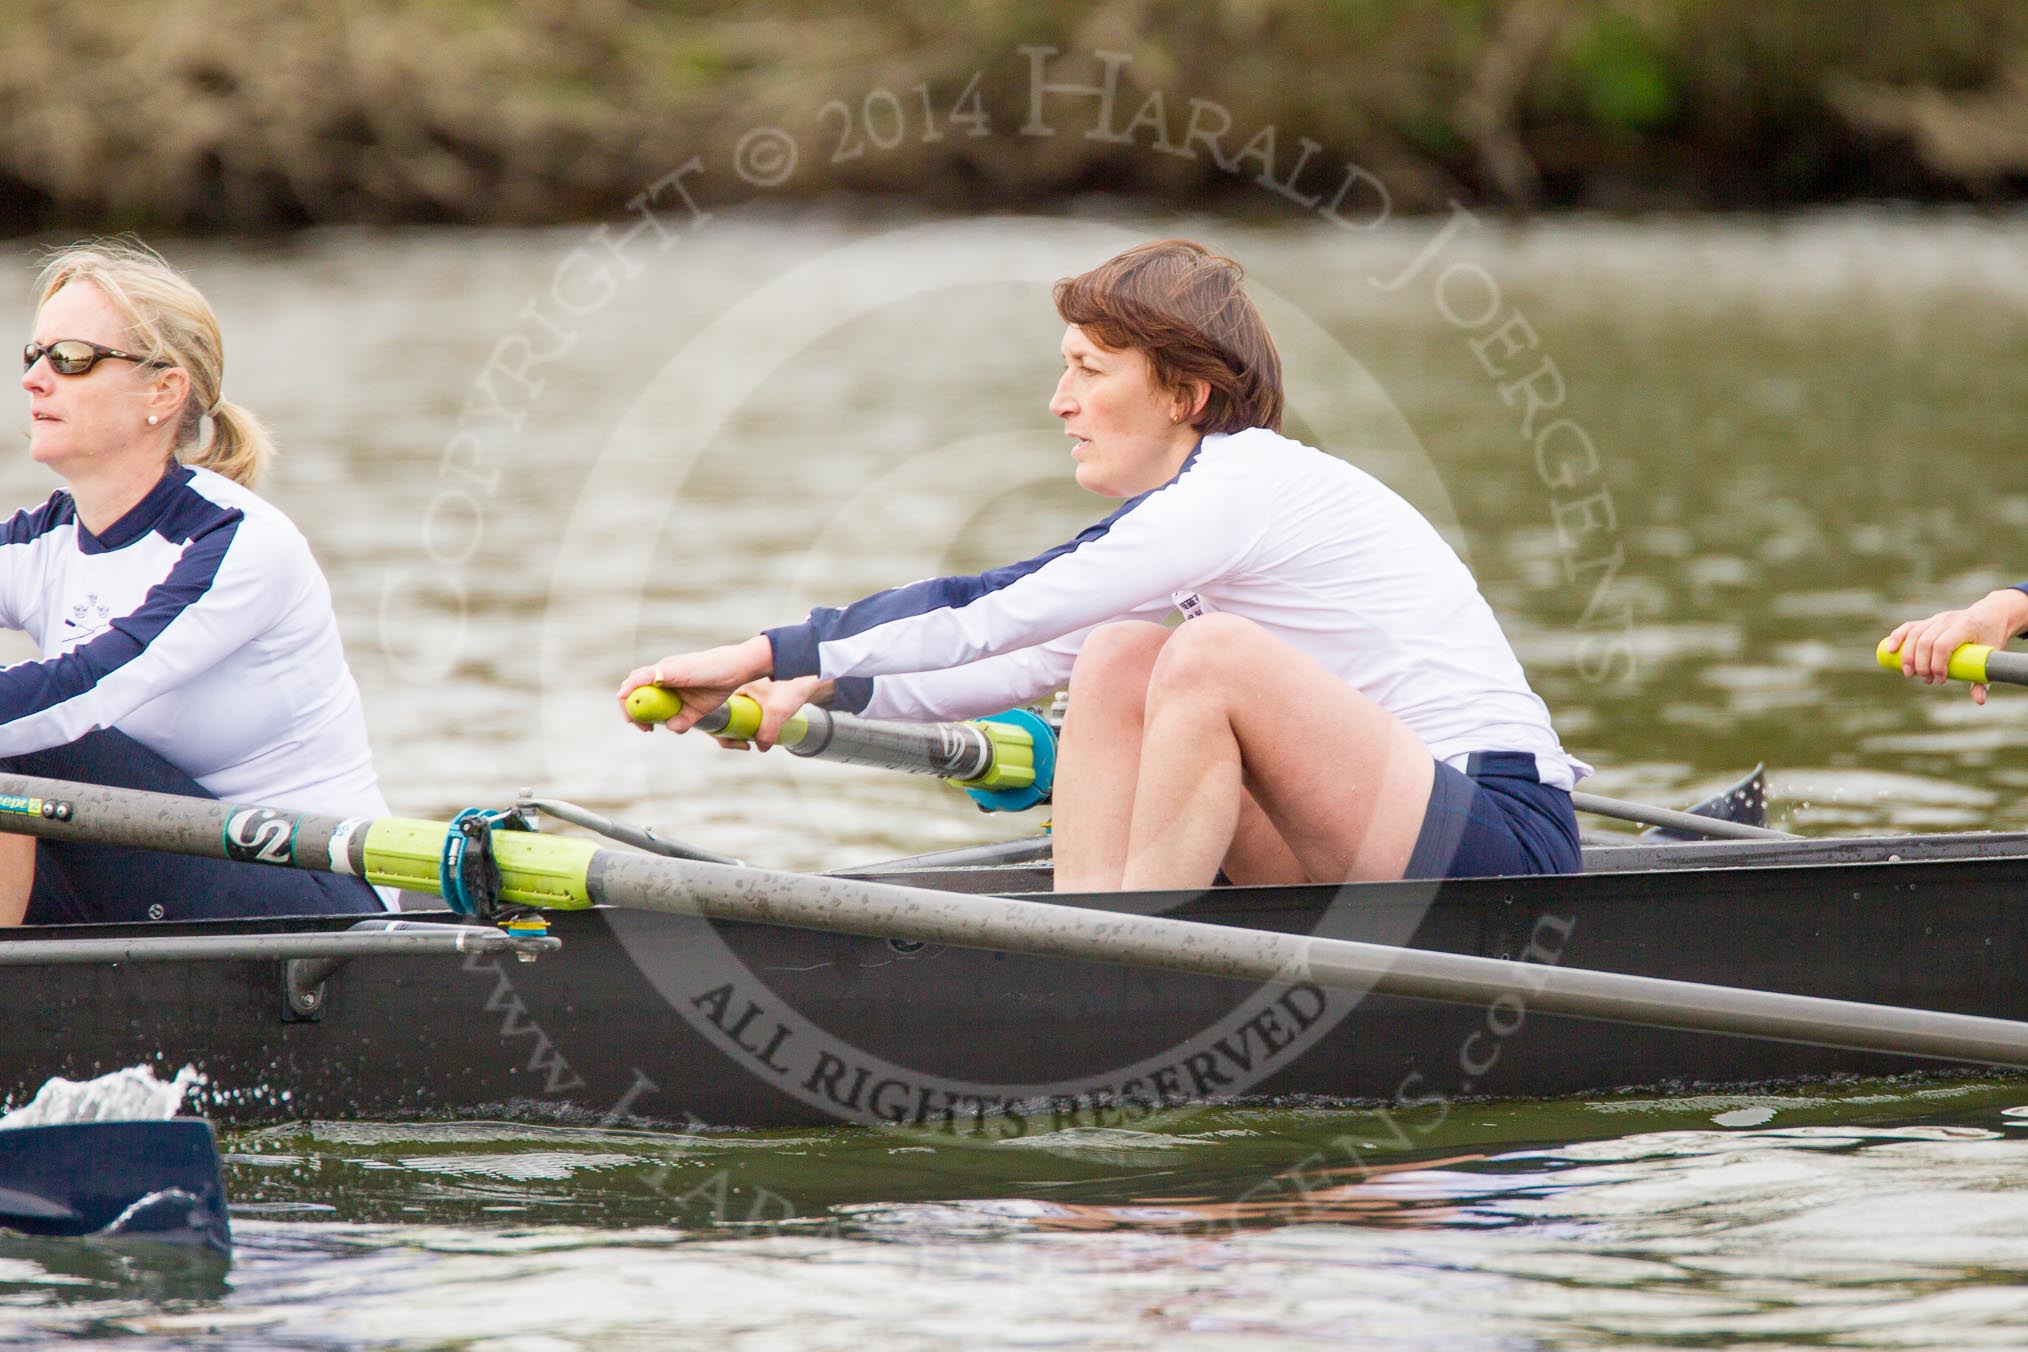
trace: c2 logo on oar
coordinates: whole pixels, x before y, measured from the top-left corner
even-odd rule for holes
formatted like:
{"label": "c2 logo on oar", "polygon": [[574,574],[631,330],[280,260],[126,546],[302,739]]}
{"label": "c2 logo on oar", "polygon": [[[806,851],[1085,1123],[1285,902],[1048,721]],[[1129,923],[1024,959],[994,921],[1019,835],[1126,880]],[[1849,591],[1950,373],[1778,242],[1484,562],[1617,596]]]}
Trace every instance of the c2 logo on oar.
{"label": "c2 logo on oar", "polygon": [[223,832],[223,839],[228,857],[234,861],[286,866],[293,865],[294,820],[271,809],[261,808],[242,808],[227,816]]}

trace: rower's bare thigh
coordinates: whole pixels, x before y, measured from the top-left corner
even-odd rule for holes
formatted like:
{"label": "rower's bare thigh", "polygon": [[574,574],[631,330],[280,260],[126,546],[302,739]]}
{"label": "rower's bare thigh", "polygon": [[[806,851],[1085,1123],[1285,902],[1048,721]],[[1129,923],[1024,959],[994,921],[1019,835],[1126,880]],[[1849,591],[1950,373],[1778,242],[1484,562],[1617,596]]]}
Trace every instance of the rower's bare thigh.
{"label": "rower's bare thigh", "polygon": [[1248,885],[1293,884],[1312,881],[1288,844],[1249,791],[1243,798],[1238,826],[1222,867],[1227,878],[1235,884]]}
{"label": "rower's bare thigh", "polygon": [[[1434,776],[1434,761],[1425,743],[1399,719],[1311,658],[1248,620],[1215,614],[1185,622],[1164,646],[1150,694],[1200,702],[1215,690],[1241,751],[1246,791],[1308,877],[1322,880],[1399,878],[1406,869],[1426,810]],[[1243,810],[1235,845],[1258,842]],[[1264,867],[1276,868],[1274,851],[1269,846],[1256,853]]]}

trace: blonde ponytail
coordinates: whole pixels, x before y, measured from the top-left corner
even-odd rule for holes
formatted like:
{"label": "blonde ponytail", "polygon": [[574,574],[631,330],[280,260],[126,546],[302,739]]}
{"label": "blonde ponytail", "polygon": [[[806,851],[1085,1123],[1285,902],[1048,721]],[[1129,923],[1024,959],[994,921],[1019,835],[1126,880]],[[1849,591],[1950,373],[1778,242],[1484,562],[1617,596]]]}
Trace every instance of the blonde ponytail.
{"label": "blonde ponytail", "polygon": [[[201,292],[155,252],[134,239],[89,240],[57,250],[46,260],[38,280],[38,306],[71,282],[88,282],[106,296],[123,318],[131,334],[127,347],[155,364],[182,369],[189,379],[190,392],[176,423],[176,455],[184,463],[205,468],[252,488],[275,453],[272,441],[258,420],[247,410],[222,398],[223,362],[222,340],[216,316]],[[212,424],[208,438],[202,427],[208,414]]]}
{"label": "blonde ponytail", "polygon": [[179,439],[178,457],[183,463],[208,469],[245,486],[252,487],[258,482],[274,453],[274,447],[264,427],[251,412],[232,402],[221,400],[211,414],[211,435],[200,445],[193,444],[186,449]]}

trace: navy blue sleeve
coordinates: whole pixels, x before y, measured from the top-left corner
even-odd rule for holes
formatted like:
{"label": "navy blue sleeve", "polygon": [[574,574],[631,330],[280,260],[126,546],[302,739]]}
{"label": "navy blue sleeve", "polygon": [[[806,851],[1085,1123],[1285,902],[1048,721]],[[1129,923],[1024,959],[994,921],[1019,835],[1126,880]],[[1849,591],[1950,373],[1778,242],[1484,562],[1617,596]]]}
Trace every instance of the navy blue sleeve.
{"label": "navy blue sleeve", "polygon": [[[248,630],[264,623],[274,602],[256,589],[245,589],[235,598],[220,600],[214,586],[243,516],[235,509],[222,515],[212,528],[194,537],[163,579],[148,590],[137,610],[113,620],[105,632],[59,656],[0,667],[0,756],[64,745],[96,727],[108,727],[165,689],[214,664],[220,656],[246,641]],[[179,629],[178,641],[162,641],[174,625]]]}
{"label": "navy blue sleeve", "polygon": [[835,711],[858,714],[864,711],[873,696],[875,678],[863,677],[842,677],[834,682],[834,693],[829,707]]}

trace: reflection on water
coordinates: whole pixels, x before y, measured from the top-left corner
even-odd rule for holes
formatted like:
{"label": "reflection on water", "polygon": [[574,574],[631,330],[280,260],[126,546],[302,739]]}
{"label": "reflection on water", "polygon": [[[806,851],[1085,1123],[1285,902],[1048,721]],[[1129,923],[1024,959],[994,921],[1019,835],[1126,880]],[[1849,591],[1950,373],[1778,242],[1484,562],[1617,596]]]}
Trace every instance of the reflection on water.
{"label": "reflection on water", "polygon": [[0,1337],[147,1333],[245,1347],[452,1343],[476,1347],[665,1345],[679,1319],[685,1345],[842,1346],[873,1334],[913,1348],[967,1335],[991,1343],[1298,1345],[1325,1339],[1435,1347],[1736,1344],[1957,1347],[2007,1344],[2028,1309],[2028,1144],[2019,1083],[1907,1080],[1768,1093],[1457,1107],[1416,1154],[1388,1148],[1383,1113],[1253,1109],[1172,1113],[1144,1132],[1076,1130],[997,1144],[874,1130],[691,1136],[498,1124],[304,1123],[240,1133],[226,1143],[239,1255],[230,1275],[171,1273],[101,1249],[0,1244]]}

